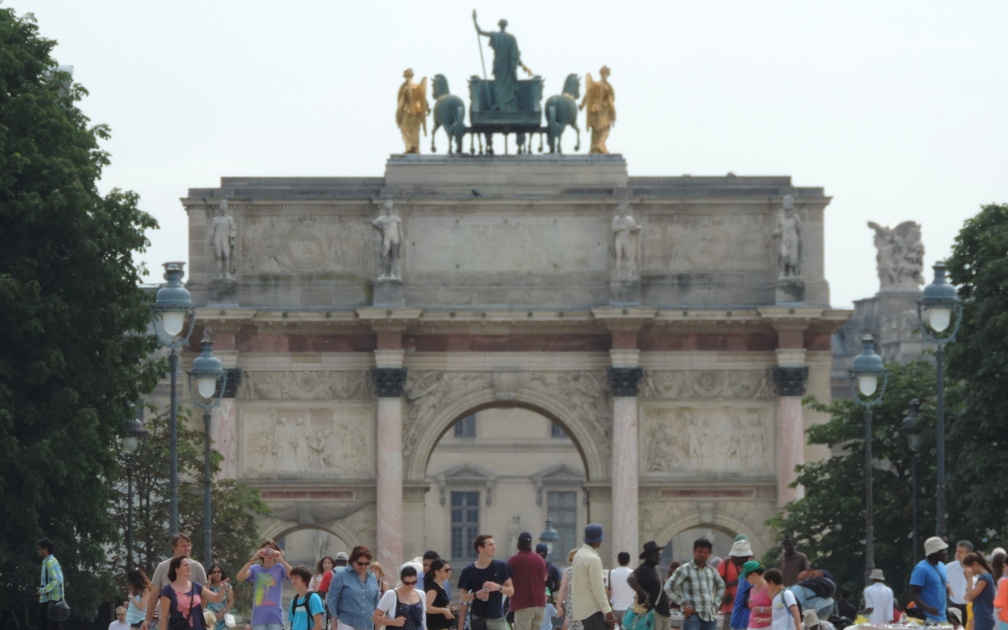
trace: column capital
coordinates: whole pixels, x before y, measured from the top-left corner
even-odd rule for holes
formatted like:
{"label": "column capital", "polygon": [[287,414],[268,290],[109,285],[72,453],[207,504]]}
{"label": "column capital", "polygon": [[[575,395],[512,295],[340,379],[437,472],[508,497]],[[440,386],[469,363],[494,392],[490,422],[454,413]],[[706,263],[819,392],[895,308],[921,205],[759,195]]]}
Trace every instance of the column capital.
{"label": "column capital", "polygon": [[639,384],[643,376],[643,369],[639,367],[611,367],[607,369],[607,374],[611,391],[613,396],[622,396],[631,397],[638,396]]}
{"label": "column capital", "polygon": [[777,392],[779,396],[802,396],[805,392],[805,386],[809,373],[809,368],[805,366],[791,367],[773,366],[773,378]]}
{"label": "column capital", "polygon": [[377,367],[372,369],[372,378],[379,398],[391,398],[400,397],[403,393],[407,372],[406,368]]}

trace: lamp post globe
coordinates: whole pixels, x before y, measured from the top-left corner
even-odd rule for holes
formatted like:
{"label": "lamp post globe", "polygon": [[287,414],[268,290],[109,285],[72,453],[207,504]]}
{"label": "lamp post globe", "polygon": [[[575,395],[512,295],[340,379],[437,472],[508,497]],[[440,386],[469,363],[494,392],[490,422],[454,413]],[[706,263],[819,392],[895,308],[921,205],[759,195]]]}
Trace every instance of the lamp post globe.
{"label": "lamp post globe", "polygon": [[[166,284],[158,289],[152,309],[154,313],[154,320],[155,330],[163,346],[170,346],[178,339],[186,326],[186,316],[190,315],[190,325],[195,309],[189,291],[182,285],[182,278],[184,274],[184,262],[169,262],[164,264]],[[191,333],[191,324],[188,333],[183,336],[186,340]]]}
{"label": "lamp post globe", "polygon": [[865,334],[862,338],[862,351],[854,360],[849,372],[855,402],[864,408],[865,434],[865,495],[866,499],[865,524],[865,565],[866,577],[874,568],[873,496],[872,464],[873,418],[872,407],[880,403],[884,394],[888,379],[888,373],[884,367],[882,357],[875,352],[873,336]]}
{"label": "lamp post globe", "polygon": [[547,518],[545,521],[545,529],[540,534],[539,541],[547,546],[547,556],[551,555],[555,544],[559,541],[559,533],[553,526],[553,522],[551,518]]}

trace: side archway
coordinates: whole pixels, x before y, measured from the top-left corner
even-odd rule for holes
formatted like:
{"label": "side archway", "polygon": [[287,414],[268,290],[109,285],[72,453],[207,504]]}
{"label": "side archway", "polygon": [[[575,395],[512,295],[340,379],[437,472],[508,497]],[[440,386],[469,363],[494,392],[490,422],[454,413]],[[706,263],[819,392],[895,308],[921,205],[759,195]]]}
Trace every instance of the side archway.
{"label": "side archway", "polygon": [[696,513],[685,515],[668,524],[655,536],[654,540],[665,541],[670,540],[680,533],[695,528],[708,527],[719,530],[732,537],[740,533],[745,533],[749,539],[757,558],[770,549],[771,541],[762,529],[754,530],[751,523],[742,521],[727,514],[716,513],[711,520],[702,520]]}

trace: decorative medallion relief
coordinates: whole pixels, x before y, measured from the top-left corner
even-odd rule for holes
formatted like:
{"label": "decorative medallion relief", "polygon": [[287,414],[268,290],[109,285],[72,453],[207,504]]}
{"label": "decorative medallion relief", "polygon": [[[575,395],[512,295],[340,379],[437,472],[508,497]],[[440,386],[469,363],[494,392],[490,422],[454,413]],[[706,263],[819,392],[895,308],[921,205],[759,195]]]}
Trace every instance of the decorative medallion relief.
{"label": "decorative medallion relief", "polygon": [[236,397],[245,400],[373,400],[375,393],[370,372],[366,371],[244,371]]}
{"label": "decorative medallion relief", "polygon": [[774,462],[773,438],[775,418],[771,407],[736,407],[721,406],[698,408],[672,407],[645,408],[641,436],[641,450],[645,460],[644,473],[671,473],[718,472],[772,474]]}
{"label": "decorative medallion relief", "polygon": [[645,372],[639,388],[642,399],[688,400],[730,399],[741,400],[773,400],[775,396],[773,383],[768,369],[743,370],[671,370],[659,371],[650,369]]}
{"label": "decorative medallion relief", "polygon": [[374,239],[370,222],[372,211],[368,208],[367,217],[322,215],[316,216],[245,216],[243,226],[241,271],[254,274],[285,273],[349,273],[373,275],[377,267],[374,258]]}
{"label": "decorative medallion relief", "polygon": [[262,477],[285,474],[314,478],[329,478],[336,476],[355,478],[371,478],[374,473],[374,404],[347,404],[332,408],[280,407],[243,409],[240,418],[240,432],[241,474],[246,477]]}

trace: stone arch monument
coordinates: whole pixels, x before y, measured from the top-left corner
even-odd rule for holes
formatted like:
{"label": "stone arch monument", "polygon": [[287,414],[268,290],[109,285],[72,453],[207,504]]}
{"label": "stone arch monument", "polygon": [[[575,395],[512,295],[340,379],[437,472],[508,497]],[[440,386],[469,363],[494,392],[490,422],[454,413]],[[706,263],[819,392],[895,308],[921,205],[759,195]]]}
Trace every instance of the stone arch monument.
{"label": "stone arch monument", "polygon": [[[449,526],[450,508],[426,475],[432,451],[453,424],[471,412],[510,404],[532,410],[563,428],[584,466],[576,523],[601,522],[607,530],[604,558],[698,524],[747,533],[759,548],[773,540],[764,520],[802,490],[790,488],[795,464],[824,454],[804,446],[804,428],[822,419],[799,404],[805,392],[829,399],[830,335],[850,314],[831,308],[823,267],[823,213],[829,201],[821,188],[796,187],[788,177],[634,177],[620,155],[469,158],[391,156],[381,177],[279,178],[223,178],[219,187],[191,189],[183,201],[190,227],[190,290],[199,308],[198,323],[216,331],[214,351],[241,383],[214,415],[214,441],[225,456],[226,473],[259,488],[273,513],[262,522],[266,535],[320,526],[345,541],[372,546],[389,567],[423,552],[428,532]],[[530,489],[524,527],[539,532],[547,513],[535,484],[571,483],[577,472],[511,444],[514,471]],[[234,226],[235,244],[225,287],[207,236],[224,200]],[[787,196],[787,213],[800,223],[801,264],[781,273],[779,218]],[[479,528],[504,540],[518,522],[490,506],[493,488],[478,488]],[[398,243],[395,273],[389,273],[386,244],[372,222],[394,213]],[[470,459],[449,472],[470,481],[482,478],[480,449],[494,447],[475,439]]]}

